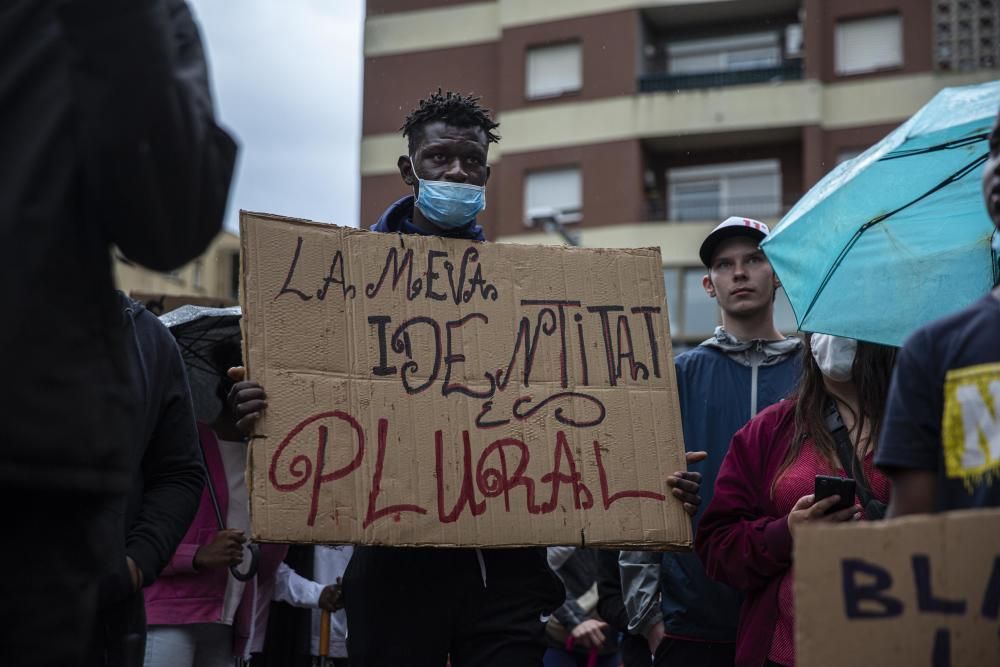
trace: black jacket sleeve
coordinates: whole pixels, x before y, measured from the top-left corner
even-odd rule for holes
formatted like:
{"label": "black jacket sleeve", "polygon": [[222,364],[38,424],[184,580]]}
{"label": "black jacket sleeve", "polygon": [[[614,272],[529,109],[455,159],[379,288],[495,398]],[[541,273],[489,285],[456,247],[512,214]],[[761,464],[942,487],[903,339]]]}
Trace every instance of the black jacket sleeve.
{"label": "black jacket sleeve", "polygon": [[149,383],[159,385],[157,418],[142,458],[143,491],[137,514],[129,527],[126,542],[126,552],[142,570],[145,585],[152,583],[166,565],[187,531],[198,509],[204,484],[204,473],[194,412],[184,366],[172,335],[150,312],[144,310],[137,319],[140,335],[156,346],[156,367],[149,369]]}
{"label": "black jacket sleeve", "polygon": [[628,632],[628,617],[624,605],[622,593],[618,560],[619,552],[615,550],[599,550],[598,555],[598,588],[599,598],[597,606],[598,615],[612,627],[619,632]]}
{"label": "black jacket sleeve", "polygon": [[80,120],[79,135],[84,155],[84,179],[88,214],[129,258],[157,271],[176,268],[200,254],[221,227],[237,150],[235,142],[215,122],[204,53],[196,25],[184,0],[73,0],[63,6],[60,20],[74,57],[71,77]]}

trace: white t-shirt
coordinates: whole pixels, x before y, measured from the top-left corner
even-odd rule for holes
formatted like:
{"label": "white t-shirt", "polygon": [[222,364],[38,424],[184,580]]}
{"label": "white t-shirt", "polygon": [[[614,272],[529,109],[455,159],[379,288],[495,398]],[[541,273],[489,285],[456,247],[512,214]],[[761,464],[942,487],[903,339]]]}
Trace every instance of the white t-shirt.
{"label": "white t-shirt", "polygon": [[[218,443],[226,478],[229,496],[226,518],[226,528],[243,531],[249,537],[249,500],[245,477],[247,443],[240,441],[227,441],[219,439]],[[232,625],[236,611],[241,601],[246,584],[228,575],[225,593],[221,623]],[[249,557],[245,551],[245,557]]]}

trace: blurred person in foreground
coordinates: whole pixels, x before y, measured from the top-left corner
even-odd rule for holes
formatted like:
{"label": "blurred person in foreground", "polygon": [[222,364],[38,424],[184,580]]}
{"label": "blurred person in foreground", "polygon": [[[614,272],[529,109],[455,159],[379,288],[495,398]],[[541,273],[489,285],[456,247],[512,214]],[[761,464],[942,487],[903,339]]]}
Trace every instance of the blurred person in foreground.
{"label": "blurred person in foreground", "polygon": [[129,492],[119,505],[101,513],[107,525],[108,550],[112,553],[99,584],[99,609],[88,663],[89,667],[140,667],[143,663],[146,626],[142,589],[152,584],[170,560],[196,512],[204,483],[204,470],[199,450],[194,408],[182,358],[174,338],[166,327],[142,305],[118,290],[117,294],[128,347],[131,372],[129,390],[140,398],[141,409],[133,415],[129,455],[132,480]]}
{"label": "blurred person in foreground", "polygon": [[[444,665],[448,659],[453,667],[505,667],[509,665],[541,666],[545,647],[542,638],[547,617],[566,600],[562,584],[546,563],[546,548],[400,548],[381,546],[357,546],[342,581],[348,626],[348,653],[352,667],[394,667],[398,665]],[[498,142],[497,124],[474,97],[439,91],[425,99],[407,117],[401,130],[408,141],[408,153],[396,161],[402,180],[414,192],[391,204],[370,230],[377,232],[414,234],[482,241],[486,238],[475,218],[485,207],[489,144]],[[249,434],[257,417],[267,405],[263,386],[244,380],[242,368],[233,368],[232,376],[237,382],[230,395],[241,428]],[[684,472],[665,481],[690,513],[698,501],[698,474]]]}
{"label": "blurred person in foreground", "polygon": [[[915,332],[902,347],[892,382],[886,422],[876,462],[891,480],[892,490],[889,517],[958,509],[1000,506],[1000,376],[1000,284],[968,308],[927,325]],[[996,227],[992,243],[995,275],[1000,254],[1000,116],[989,138],[989,156],[983,175],[983,193],[986,207]]]}
{"label": "blurred person in foreground", "polygon": [[[713,497],[701,520],[696,537],[696,549],[708,575],[743,592],[734,658],[736,667],[794,666],[793,544],[798,527],[811,522],[842,522],[883,517],[889,492],[888,480],[874,467],[874,456],[883,419],[896,348],[820,334],[810,334],[805,340],[802,377],[792,398],[766,408],[735,434],[718,474]],[[852,477],[856,483],[855,497],[844,499],[845,508],[839,509],[839,495],[815,500],[815,478],[821,476]]]}
{"label": "blurred person in foreground", "polygon": [[[688,449],[708,451],[708,459],[692,467],[702,473],[702,494],[708,504],[712,499],[715,482],[733,435],[760,411],[790,395],[801,374],[801,340],[780,334],[774,323],[775,296],[781,285],[759,244],[770,234],[767,225],[749,218],[731,217],[719,224],[704,240],[698,252],[707,272],[702,281],[706,294],[717,302],[723,320],[712,337],[674,360],[685,445]],[[695,553],[623,552],[621,556],[622,583],[631,633],[646,639],[656,667],[679,667],[690,664],[725,667],[734,663],[741,593],[726,584],[710,580]],[[695,531],[704,510],[702,506],[692,520]]]}
{"label": "blurred person in foreground", "polygon": [[5,379],[0,395],[5,414],[0,429],[0,500],[5,508],[4,538],[18,549],[5,549],[0,563],[9,574],[0,585],[0,642],[8,665],[80,664],[88,647],[96,611],[98,581],[105,563],[113,559],[111,535],[102,534],[101,514],[118,505],[129,488],[129,416],[142,407],[129,391],[126,334],[113,288],[110,248],[113,244],[134,261],[157,270],[173,269],[196,257],[220,229],[236,152],[234,141],[215,124],[202,45],[190,13],[183,0],[6,0],[0,7],[0,259],[5,287],[0,298],[0,348],[6,352]]}

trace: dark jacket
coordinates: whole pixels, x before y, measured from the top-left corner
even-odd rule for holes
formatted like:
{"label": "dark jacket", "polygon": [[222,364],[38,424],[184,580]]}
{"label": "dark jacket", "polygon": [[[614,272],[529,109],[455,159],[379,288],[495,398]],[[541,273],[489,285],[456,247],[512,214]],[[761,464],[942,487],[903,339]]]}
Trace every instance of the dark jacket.
{"label": "dark jacket", "polygon": [[192,404],[184,365],[173,337],[157,318],[142,305],[117,292],[120,315],[120,326],[125,333],[129,373],[127,391],[137,399],[138,406],[127,425],[129,448],[127,453],[132,482],[128,495],[109,500],[100,518],[107,560],[103,564],[106,569],[100,581],[100,614],[87,665],[141,665],[145,620],[142,594],[132,592],[132,581],[126,565],[126,556],[131,557],[141,571],[145,586],[152,584],[169,561],[195,515],[204,485],[204,472]]}
{"label": "dark jacket", "polygon": [[3,268],[1,348],[5,351],[5,375],[0,397],[5,416],[0,427],[0,483],[7,488],[27,488],[121,495],[129,484],[127,423],[139,404],[128,392],[127,345],[113,288],[110,251],[112,244],[135,262],[160,270],[177,267],[197,256],[220,229],[236,152],[234,141],[214,123],[206,66],[196,27],[184,0],[110,0],[99,2],[52,0],[5,0],[0,7],[0,230],[0,264]]}
{"label": "dark jacket", "polygon": [[[526,599],[525,604],[538,604],[548,612],[554,610],[565,601],[564,591],[560,581],[548,566],[545,547],[490,549],[420,547],[412,548],[373,546],[357,546],[344,577],[348,621],[350,629],[352,604],[365,604],[364,593],[366,588],[378,586],[378,572],[390,567],[399,572],[412,573],[412,577],[404,576],[405,580],[414,582],[414,589],[419,591],[424,581],[436,581],[453,588],[456,582],[464,580],[462,568],[478,570],[484,587],[494,580],[500,589],[526,590],[530,592],[531,599]],[[410,195],[394,202],[371,228],[373,232],[427,234],[412,224],[414,197]],[[452,233],[449,237],[483,241],[483,229],[474,221]],[[411,599],[411,591],[400,590],[393,593],[403,599]],[[355,595],[350,594],[351,589],[358,591]]]}
{"label": "dark jacket", "polygon": [[[393,203],[370,229],[376,232],[413,234],[428,235],[412,223],[415,200],[414,195],[407,195]],[[485,237],[482,227],[473,220],[463,226],[452,230],[443,230],[435,236],[473,240],[484,241]]]}
{"label": "dark jacket", "polygon": [[[589,619],[600,615],[600,564],[599,560],[601,551],[590,548],[560,547],[550,547],[548,551],[548,561],[550,566],[564,584],[566,601],[552,613],[566,631],[570,632],[578,625]],[[605,632],[606,640],[601,649],[602,653],[614,652],[618,647],[617,632]],[[564,648],[563,643],[557,643],[552,636],[547,636],[548,644],[557,648]],[[587,649],[578,646],[575,651],[586,653]],[[581,601],[586,602],[589,609],[581,605]]]}
{"label": "dark jacket", "polygon": [[142,570],[145,586],[151,584],[168,563],[197,512],[202,494],[205,473],[199,448],[197,427],[184,364],[174,338],[166,327],[142,305],[118,292],[131,338],[131,388],[142,400],[143,409],[136,417],[132,452],[135,474],[129,494],[125,518],[126,532],[126,552]]}
{"label": "dark jacket", "polygon": [[[786,397],[792,392],[800,374],[801,341],[794,338],[773,342],[736,340],[719,327],[714,336],[692,350],[678,356],[675,363],[685,444],[688,451],[706,450],[709,455],[706,461],[691,467],[702,473],[701,491],[702,503],[692,522],[695,528],[714,494],[717,475],[728,450],[732,436],[759,411]],[[626,606],[630,613],[630,630],[643,635],[650,626],[662,620],[667,635],[704,641],[735,642],[741,598],[737,591],[708,577],[696,555],[691,553],[622,552],[622,575]]]}

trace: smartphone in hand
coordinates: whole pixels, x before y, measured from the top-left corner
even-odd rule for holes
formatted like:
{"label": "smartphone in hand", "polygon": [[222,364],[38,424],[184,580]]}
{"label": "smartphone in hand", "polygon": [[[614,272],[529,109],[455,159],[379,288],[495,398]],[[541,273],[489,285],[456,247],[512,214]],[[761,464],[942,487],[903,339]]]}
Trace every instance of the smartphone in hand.
{"label": "smartphone in hand", "polygon": [[855,504],[856,483],[854,479],[835,476],[828,476],[816,475],[815,480],[814,502],[818,502],[833,495],[837,495],[841,498],[832,508],[828,510],[827,514],[849,508]]}

